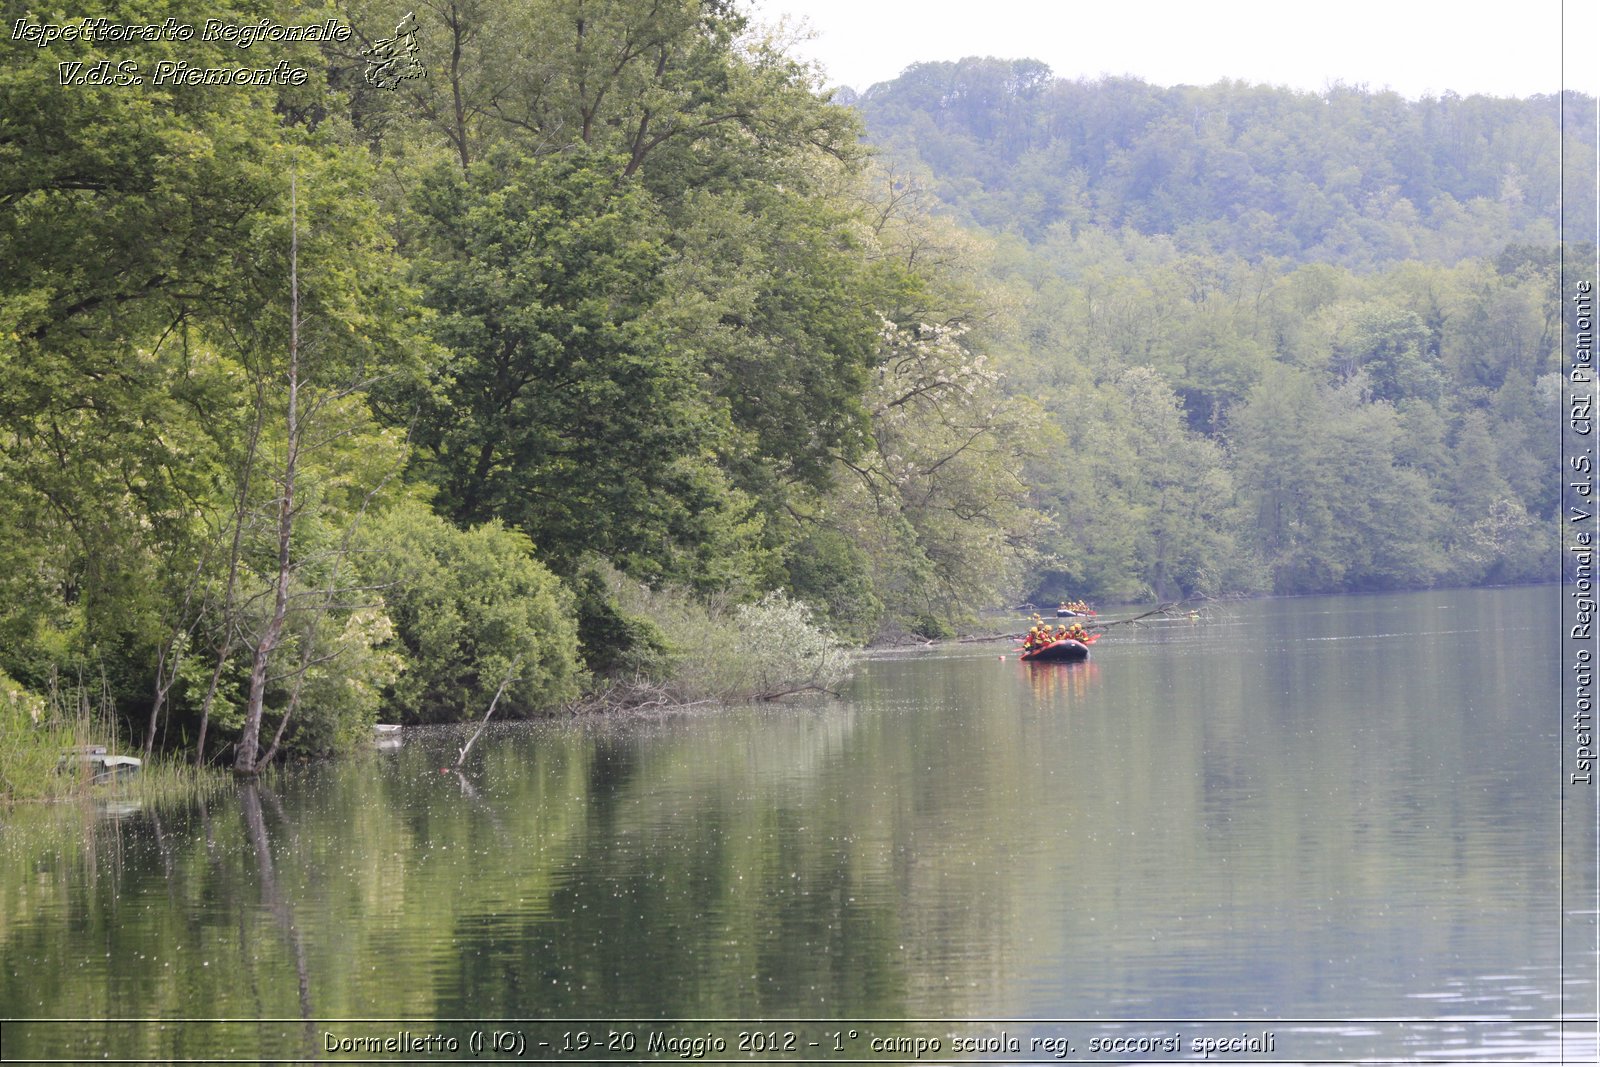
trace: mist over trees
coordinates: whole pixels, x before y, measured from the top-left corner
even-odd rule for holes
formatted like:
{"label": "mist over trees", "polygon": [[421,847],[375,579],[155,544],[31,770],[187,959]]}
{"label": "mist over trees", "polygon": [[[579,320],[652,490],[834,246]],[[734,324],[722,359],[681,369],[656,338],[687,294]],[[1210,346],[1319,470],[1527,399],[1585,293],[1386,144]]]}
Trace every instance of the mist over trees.
{"label": "mist over trees", "polygon": [[971,58],[960,62],[920,63],[857,99],[872,142],[904,164],[925,168],[935,192],[965,219],[1037,241],[1056,225],[1170,235],[1182,250],[1371,269],[1410,258],[1453,265],[1468,257],[1494,257],[1509,243],[1551,245],[1558,239],[1560,183],[1567,181],[1567,232],[1592,236],[1595,230],[1594,176],[1594,100],[1568,92],[1564,132],[1561,97],[1539,96],[1524,100],[1454,95],[1408,100],[1394,92],[1339,85],[1319,94],[1238,82],[1164,88],[1126,77],[1086,81],[1055,78],[1039,61]]}
{"label": "mist over trees", "polygon": [[[277,752],[333,752],[362,736],[382,708],[408,722],[470,719],[504,682],[511,713],[534,714],[619,674],[680,669],[688,642],[622,606],[619,582],[696,602],[726,624],[743,606],[776,604],[856,642],[906,632],[937,635],[979,611],[1029,596],[1128,598],[1389,588],[1553,578],[1561,480],[1544,445],[1558,424],[1558,100],[1402,99],[1344,87],[1316,96],[1235,83],[1199,88],[1060,81],[1032,60],[922,64],[843,107],[735,4],[721,0],[429,0],[413,16],[424,77],[371,85],[365,55],[411,9],[356,0],[293,11],[247,1],[207,12],[227,23],[344,21],[351,41],[279,43],[65,41],[4,51],[0,71],[0,709],[18,719],[98,707],[130,742],[256,767]],[[268,50],[309,73],[302,85],[60,85],[60,62],[256,64]],[[1568,182],[1592,184],[1592,100],[1569,98]],[[166,0],[93,0],[78,15],[140,25],[189,16]],[[1569,197],[1567,232],[1593,232],[1592,201]]]}

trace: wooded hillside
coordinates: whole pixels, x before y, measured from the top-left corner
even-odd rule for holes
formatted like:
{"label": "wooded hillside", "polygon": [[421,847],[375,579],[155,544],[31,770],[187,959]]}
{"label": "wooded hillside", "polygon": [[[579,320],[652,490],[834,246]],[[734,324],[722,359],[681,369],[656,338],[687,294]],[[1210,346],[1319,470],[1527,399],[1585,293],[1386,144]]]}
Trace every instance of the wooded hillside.
{"label": "wooded hillside", "polygon": [[1241,83],[1164,88],[1129,79],[1063,81],[1035,60],[978,59],[920,65],[854,99],[896,191],[965,233],[965,266],[989,288],[983,337],[1016,389],[1046,406],[1056,436],[1029,473],[1037,505],[1055,518],[1054,558],[1035,594],[1082,590],[1112,596],[1253,590],[1295,593],[1554,578],[1559,564],[1555,536],[1562,477],[1554,460],[1559,429],[1559,238],[1564,224],[1573,264],[1593,258],[1594,100],[1568,94],[1564,167],[1560,101],[1446,97],[1416,101],[1346,86],[1315,94]]}

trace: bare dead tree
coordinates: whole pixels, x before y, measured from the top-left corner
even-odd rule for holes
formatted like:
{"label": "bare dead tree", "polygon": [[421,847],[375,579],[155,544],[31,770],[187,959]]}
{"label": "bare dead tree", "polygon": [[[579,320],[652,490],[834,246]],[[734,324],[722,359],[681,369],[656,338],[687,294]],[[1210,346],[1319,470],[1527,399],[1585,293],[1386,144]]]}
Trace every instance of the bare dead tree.
{"label": "bare dead tree", "polygon": [[233,651],[236,629],[235,606],[241,561],[242,544],[248,513],[248,500],[266,409],[263,384],[257,383],[256,415],[249,435],[234,508],[228,570],[220,609],[221,628],[214,651],[213,669],[201,707],[201,716],[196,749],[196,766],[203,766],[208,726],[222,674]]}
{"label": "bare dead tree", "polygon": [[290,204],[290,302],[285,460],[277,510],[277,567],[272,614],[255,644],[244,728],[239,742],[234,769],[236,775],[251,776],[257,775],[260,734],[269,663],[282,635],[288,610],[289,586],[292,575],[292,551],[295,511],[295,480],[300,446],[299,403],[299,316],[297,174],[291,167]]}
{"label": "bare dead tree", "polygon": [[456,767],[459,770],[471,748],[483,733],[501,697],[508,686],[516,680],[516,672],[522,657],[518,657],[510,666],[489,706],[488,710],[475,733],[459,751]]}

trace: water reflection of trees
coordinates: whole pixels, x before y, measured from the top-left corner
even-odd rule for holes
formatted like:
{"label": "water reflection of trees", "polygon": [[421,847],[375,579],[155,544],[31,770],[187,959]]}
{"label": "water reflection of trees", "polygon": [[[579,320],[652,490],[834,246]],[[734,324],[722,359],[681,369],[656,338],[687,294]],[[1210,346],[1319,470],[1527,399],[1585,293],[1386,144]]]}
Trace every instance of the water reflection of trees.
{"label": "water reflection of trees", "polygon": [[[273,834],[291,823],[277,794],[254,784],[238,793],[240,820],[229,818],[234,798],[203,798],[190,802],[83,804],[8,816],[0,865],[0,1017],[99,1020],[64,1026],[7,1027],[6,1055],[92,1060],[108,1053],[151,1061],[213,1056],[241,1048],[297,1061],[316,1057],[312,976],[318,965],[303,912],[280,873],[286,861],[298,879],[306,857],[291,845],[288,858],[273,847]],[[301,1033],[253,1036],[258,1027],[162,1024],[153,1020],[203,1016],[244,1019],[295,1016],[305,1021]],[[296,989],[293,1007],[284,994]]]}
{"label": "water reflection of trees", "polygon": [[[272,806],[280,824],[288,823],[277,795],[254,781],[244,783],[240,790],[241,813],[256,862],[261,900],[275,919],[281,934],[292,955],[296,974],[299,1009],[303,1021],[307,1057],[318,1059],[310,983],[310,969],[301,928],[296,922],[293,906],[281,890],[264,817],[262,799],[264,795]],[[247,946],[251,940],[242,933],[242,946]]]}

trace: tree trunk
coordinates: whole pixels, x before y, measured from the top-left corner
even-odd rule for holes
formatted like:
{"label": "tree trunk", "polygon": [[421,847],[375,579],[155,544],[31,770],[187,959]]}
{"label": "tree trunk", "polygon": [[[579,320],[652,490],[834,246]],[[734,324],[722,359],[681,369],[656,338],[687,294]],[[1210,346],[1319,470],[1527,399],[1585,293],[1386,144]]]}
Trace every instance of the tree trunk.
{"label": "tree trunk", "polygon": [[278,563],[272,616],[255,645],[244,728],[239,744],[234,770],[238,775],[253,776],[258,773],[257,758],[269,664],[284,630],[292,570],[291,559],[295,498],[295,477],[300,438],[298,419],[298,286],[297,267],[298,245],[296,176],[291,170],[290,314],[286,453],[281,492],[278,502]]}
{"label": "tree trunk", "polygon": [[237,589],[244,529],[249,502],[249,493],[265,416],[265,398],[262,383],[257,382],[256,413],[246,451],[244,467],[240,477],[233,522],[228,575],[224,591],[222,607],[222,637],[216,648],[214,669],[203,701],[195,757],[196,767],[204,766],[204,755],[210,715],[226,663],[233,650],[235,619],[235,595]]}

